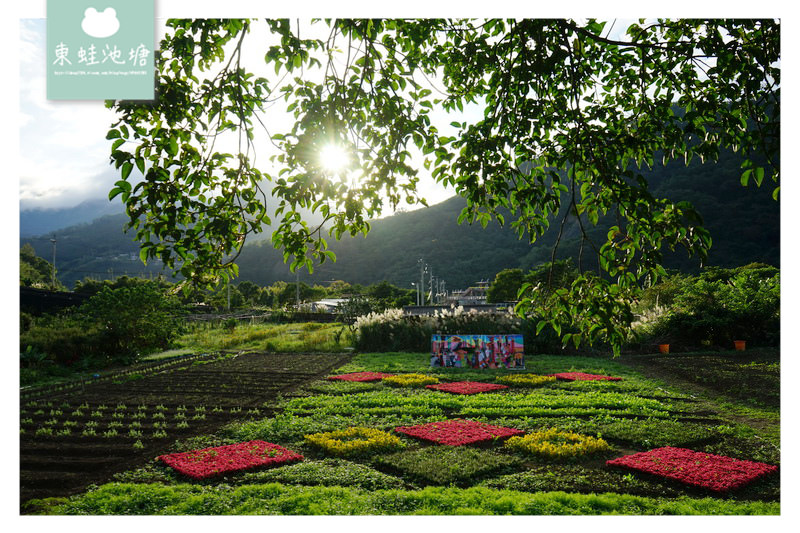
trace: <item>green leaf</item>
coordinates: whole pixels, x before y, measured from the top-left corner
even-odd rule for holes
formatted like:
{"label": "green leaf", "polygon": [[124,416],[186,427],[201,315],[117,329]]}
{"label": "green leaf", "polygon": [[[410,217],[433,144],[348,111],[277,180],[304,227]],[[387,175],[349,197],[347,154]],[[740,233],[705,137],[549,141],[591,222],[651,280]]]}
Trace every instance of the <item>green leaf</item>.
{"label": "green leaf", "polygon": [[[132,170],[134,165],[129,161],[127,161],[122,164],[121,170],[121,174],[122,180],[126,180],[130,174]],[[119,182],[116,183],[119,184]]]}
{"label": "green leaf", "polygon": [[755,176],[754,178],[756,183],[756,185],[760,187],[764,178],[765,173],[765,169],[762,167],[757,167],[754,172]]}
{"label": "green leaf", "polygon": [[741,175],[740,181],[742,186],[747,186],[749,181],[750,175],[752,174],[753,170],[754,169],[746,169]]}

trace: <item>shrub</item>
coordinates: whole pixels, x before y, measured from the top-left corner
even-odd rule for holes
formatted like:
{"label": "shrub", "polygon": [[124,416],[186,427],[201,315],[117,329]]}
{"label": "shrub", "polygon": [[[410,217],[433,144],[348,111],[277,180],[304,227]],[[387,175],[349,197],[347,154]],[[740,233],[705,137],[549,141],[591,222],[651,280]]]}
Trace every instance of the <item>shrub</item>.
{"label": "shrub", "polygon": [[356,349],[363,351],[401,351],[428,352],[431,347],[431,336],[436,333],[446,333],[495,334],[499,332],[520,333],[521,320],[511,310],[480,313],[474,310],[467,312],[461,307],[456,307],[449,310],[442,310],[430,315],[421,316],[413,315],[405,315],[401,309],[390,309],[380,313],[372,313],[358,318],[354,324]]}
{"label": "shrub", "polygon": [[87,318],[100,326],[102,339],[107,355],[118,362],[132,362],[142,355],[153,351],[165,349],[180,330],[180,324],[177,317],[179,307],[176,300],[165,294],[154,284],[142,284],[113,289],[106,287],[92,297],[81,307],[81,311]]}
{"label": "shrub", "polygon": [[512,437],[507,440],[504,445],[509,448],[530,454],[550,458],[564,458],[604,451],[609,448],[608,443],[602,439],[567,431],[563,431],[556,428],[552,428],[542,431],[538,431],[522,436]]}
{"label": "shrub", "polygon": [[46,353],[57,363],[71,365],[77,363],[86,368],[133,362],[141,355],[166,348],[181,328],[177,316],[179,308],[175,300],[163,292],[156,283],[142,281],[117,288],[104,286],[81,307],[61,315],[47,316],[35,319],[29,329],[20,335],[20,348],[22,352],[28,347]]}
{"label": "shrub", "polygon": [[102,348],[100,328],[93,324],[88,324],[78,318],[62,316],[50,316],[37,320],[30,328],[20,336],[21,353],[29,349],[47,354],[55,362],[62,365],[72,365],[80,359],[92,360],[100,356]]}
{"label": "shrub", "polygon": [[[653,342],[665,342],[689,348],[719,346],[730,347],[733,340],[743,339],[755,344],[777,345],[780,337],[780,274],[775,268],[758,265],[750,265],[736,269],[709,268],[698,276],[670,278],[646,292],[639,312],[641,319],[635,328],[640,338]],[[665,297],[659,301],[658,297],[663,293]]]}

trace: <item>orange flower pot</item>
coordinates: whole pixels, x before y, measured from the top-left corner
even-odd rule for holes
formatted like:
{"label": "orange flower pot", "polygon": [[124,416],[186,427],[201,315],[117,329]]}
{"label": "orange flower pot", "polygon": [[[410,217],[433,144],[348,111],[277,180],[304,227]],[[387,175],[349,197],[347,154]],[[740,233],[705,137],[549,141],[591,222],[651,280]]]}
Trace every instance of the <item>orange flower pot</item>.
{"label": "orange flower pot", "polygon": [[734,347],[736,351],[745,351],[746,343],[746,341],[742,340],[735,340],[734,343]]}
{"label": "orange flower pot", "polygon": [[658,345],[659,351],[660,353],[664,354],[668,354],[669,352],[669,344],[660,344]]}

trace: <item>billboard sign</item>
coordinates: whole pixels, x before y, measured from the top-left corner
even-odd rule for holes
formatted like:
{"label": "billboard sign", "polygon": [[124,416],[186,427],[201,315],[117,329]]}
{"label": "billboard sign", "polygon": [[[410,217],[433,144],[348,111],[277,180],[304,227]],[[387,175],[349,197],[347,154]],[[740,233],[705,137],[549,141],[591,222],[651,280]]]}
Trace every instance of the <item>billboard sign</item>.
{"label": "billboard sign", "polygon": [[519,334],[500,334],[486,335],[467,334],[463,335],[432,335],[431,367],[475,368],[477,369],[486,368],[525,369],[523,336]]}

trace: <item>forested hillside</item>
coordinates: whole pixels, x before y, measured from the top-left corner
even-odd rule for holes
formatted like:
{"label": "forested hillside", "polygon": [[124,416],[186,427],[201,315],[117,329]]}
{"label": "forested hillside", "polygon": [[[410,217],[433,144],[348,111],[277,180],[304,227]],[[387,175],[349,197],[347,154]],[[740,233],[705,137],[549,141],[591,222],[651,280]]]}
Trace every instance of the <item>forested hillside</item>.
{"label": "forested hillside", "polygon": [[[300,277],[309,284],[339,279],[354,283],[369,284],[384,280],[406,289],[419,278],[418,259],[423,258],[436,277],[445,280],[447,290],[463,288],[481,279],[491,279],[499,271],[506,268],[530,269],[550,259],[558,228],[557,224],[533,245],[518,239],[514,232],[493,222],[484,229],[479,225],[457,224],[458,215],[465,204],[461,198],[454,197],[440,204],[374,221],[370,235],[328,242],[339,258],[336,262],[319,265],[311,277],[304,271]],[[706,165],[694,160],[687,166],[677,162],[644,173],[655,196],[690,201],[698,208],[714,240],[708,263],[724,267],[736,267],[756,261],[780,266],[779,202],[772,200],[772,185],[742,187],[739,181],[740,161],[730,153],[723,153],[719,162]],[[56,232],[58,278],[68,287],[86,277],[106,278],[113,274],[152,275],[160,272],[160,265],[152,264],[145,268],[138,259],[138,248],[131,233],[123,233],[125,215],[113,215]],[[265,286],[279,280],[295,280],[279,253],[266,240],[247,245],[239,258],[240,278]],[[580,243],[577,225],[572,217],[565,227],[556,258],[578,257]],[[666,254],[666,267],[691,272],[698,270],[699,262],[679,251]],[[52,245],[49,234],[38,238],[23,238],[21,244],[30,242],[40,257],[52,258]],[[615,219],[610,215],[589,233],[602,236]],[[591,249],[586,244],[582,264],[587,268],[592,268]]]}

